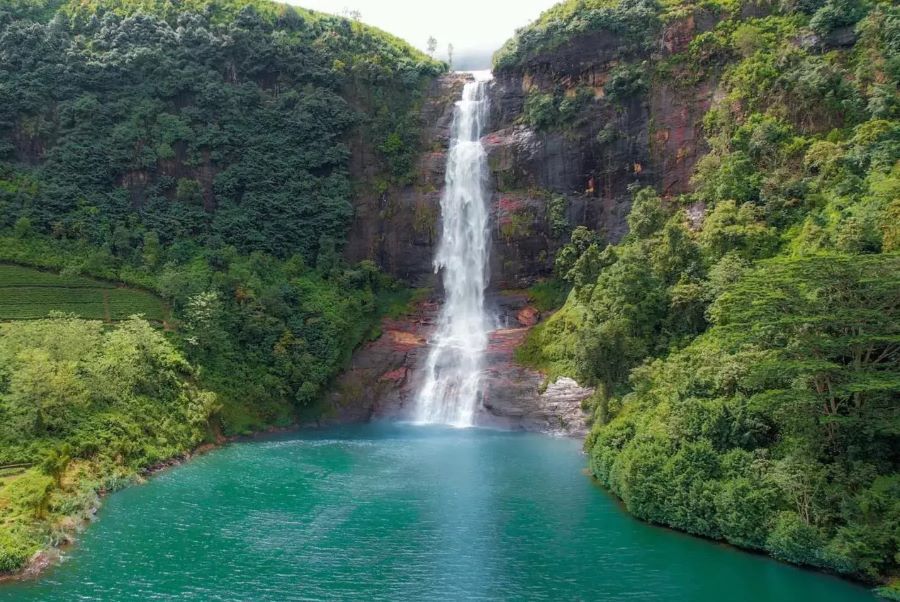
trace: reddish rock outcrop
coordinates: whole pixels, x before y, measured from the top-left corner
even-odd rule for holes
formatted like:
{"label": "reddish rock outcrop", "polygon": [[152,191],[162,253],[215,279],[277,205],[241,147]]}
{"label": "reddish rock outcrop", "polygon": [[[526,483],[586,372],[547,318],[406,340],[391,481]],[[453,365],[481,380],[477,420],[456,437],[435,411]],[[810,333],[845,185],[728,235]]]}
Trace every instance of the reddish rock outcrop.
{"label": "reddish rock outcrop", "polygon": [[[540,373],[515,362],[515,350],[539,318],[539,312],[528,304],[525,294],[505,292],[488,300],[501,326],[490,334],[483,375],[483,399],[475,418],[478,425],[584,437],[587,431],[587,417],[581,408],[581,401],[593,393],[564,378],[542,390],[545,377]],[[348,370],[340,378],[331,399],[334,410],[323,422],[358,422],[381,419],[411,419],[414,413],[415,396],[421,385],[420,377],[428,352],[428,338],[433,329],[438,307],[433,301],[417,303],[410,315],[397,319],[384,319],[381,336],[356,352]]]}

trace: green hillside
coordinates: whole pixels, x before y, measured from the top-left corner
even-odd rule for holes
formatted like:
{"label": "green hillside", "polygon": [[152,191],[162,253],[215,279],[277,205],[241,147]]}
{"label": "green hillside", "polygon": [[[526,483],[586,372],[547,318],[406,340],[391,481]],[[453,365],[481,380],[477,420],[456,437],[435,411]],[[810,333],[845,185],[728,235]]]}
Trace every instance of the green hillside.
{"label": "green hillside", "polygon": [[[259,0],[136,0],[96,1],[16,0],[0,3],[0,260],[56,272],[0,265],[0,343],[0,463],[24,463],[33,467],[0,480],[0,573],[20,568],[38,548],[57,543],[96,503],[97,493],[127,483],[138,471],[223,436],[294,424],[300,415],[319,416],[323,396],[354,348],[372,332],[383,296],[397,293],[373,264],[347,265],[341,259],[357,191],[407,184],[420,141],[417,116],[426,87],[447,68],[394,37],[358,22]],[[367,156],[366,173],[351,174],[351,156]],[[146,320],[172,322],[172,330],[153,329]]]}
{"label": "green hillside", "polygon": [[[374,317],[374,297],[384,282],[371,266],[345,266],[341,260],[356,188],[395,186],[407,182],[420,139],[416,119],[425,87],[446,68],[396,38],[355,21],[262,1],[171,1],[61,2],[35,0],[6,3],[0,8],[0,259],[137,285],[157,293],[172,310],[172,319],[182,325],[173,336],[234,411],[224,427],[228,432],[285,420],[316,401]],[[67,302],[81,306],[80,316],[119,319],[135,308],[155,320],[161,313],[151,297],[118,288],[67,293]],[[9,291],[4,305],[11,317],[37,317],[44,310],[27,299],[55,304],[62,291]],[[354,152],[370,157],[365,174],[351,176],[349,159]]]}
{"label": "green hillside", "polygon": [[[563,308],[534,331],[519,352],[522,361],[597,387],[590,404],[595,425],[586,443],[594,476],[640,518],[770,553],[777,558],[875,582],[895,580],[900,570],[900,305],[900,14],[896,3],[854,0],[678,2],[570,0],[552,9],[515,36],[494,58],[499,72],[524,73],[547,64],[570,44],[617,39],[619,62],[610,66],[601,95],[582,102],[607,104],[621,112],[662,102],[662,90],[692,98],[697,88],[711,90],[712,106],[695,127],[705,137],[705,154],[694,169],[690,193],[662,198],[650,187],[634,191],[627,238],[615,246],[603,243],[604,233],[577,229],[556,262],[557,274],[573,288]],[[543,128],[587,127],[578,107],[538,100],[569,98],[582,82],[561,78],[555,89],[528,90],[524,121]],[[595,125],[605,140],[627,135]]]}

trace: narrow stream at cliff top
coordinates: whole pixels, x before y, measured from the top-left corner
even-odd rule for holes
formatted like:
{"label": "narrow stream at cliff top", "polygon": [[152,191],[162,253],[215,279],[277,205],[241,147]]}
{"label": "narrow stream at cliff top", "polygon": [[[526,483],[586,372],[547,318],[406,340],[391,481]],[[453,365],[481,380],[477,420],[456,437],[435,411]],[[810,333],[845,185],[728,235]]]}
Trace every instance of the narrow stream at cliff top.
{"label": "narrow stream at cliff top", "polygon": [[581,473],[586,463],[576,440],[498,431],[374,424],[281,436],[260,441],[230,445],[108,497],[95,523],[67,554],[67,559],[35,582],[0,585],[0,601],[121,601],[466,600],[591,600],[771,602],[805,600],[828,602],[873,600],[866,590],[842,580],[636,521]]}
{"label": "narrow stream at cliff top", "polygon": [[435,423],[471,427],[480,395],[482,360],[487,343],[490,324],[484,305],[489,248],[488,211],[486,195],[487,160],[481,137],[488,113],[487,85],[490,79],[490,72],[476,72],[473,81],[465,83],[461,100],[456,103],[447,162],[444,191],[441,200],[442,233],[434,262],[436,271],[442,270],[445,297],[439,316],[425,368],[424,383],[418,395],[415,420],[420,423]]}

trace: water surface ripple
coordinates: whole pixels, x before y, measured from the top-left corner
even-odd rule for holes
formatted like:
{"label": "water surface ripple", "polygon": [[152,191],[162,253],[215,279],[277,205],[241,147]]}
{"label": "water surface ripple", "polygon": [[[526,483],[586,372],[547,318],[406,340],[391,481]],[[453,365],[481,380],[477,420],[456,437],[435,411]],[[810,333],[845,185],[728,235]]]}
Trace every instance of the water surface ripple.
{"label": "water surface ripple", "polygon": [[157,600],[506,600],[775,601],[814,600],[818,602],[872,600],[868,591],[835,578],[784,565],[765,558],[632,520],[582,473],[585,461],[575,440],[485,430],[395,425],[370,425],[291,435],[263,441],[231,445],[107,498],[98,522],[86,531],[65,562],[36,582],[0,586],[0,600],[80,601]]}

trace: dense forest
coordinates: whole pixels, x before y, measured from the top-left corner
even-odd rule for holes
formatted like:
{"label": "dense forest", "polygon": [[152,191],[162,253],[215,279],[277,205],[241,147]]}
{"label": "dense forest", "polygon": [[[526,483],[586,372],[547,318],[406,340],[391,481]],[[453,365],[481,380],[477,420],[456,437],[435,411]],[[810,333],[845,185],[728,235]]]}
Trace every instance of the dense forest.
{"label": "dense forest", "polygon": [[[263,1],[197,0],[124,0],[108,1],[16,0],[0,5],[0,260],[125,283],[157,294],[171,310],[163,325],[137,318],[110,325],[68,314],[0,326],[0,465],[17,467],[0,476],[0,572],[20,568],[39,547],[67,538],[74,516],[90,512],[97,492],[110,489],[145,468],[193,449],[201,442],[317,416],[326,388],[356,345],[375,332],[378,314],[404,294],[372,264],[346,265],[340,257],[359,187],[385,188],[406,183],[420,143],[415,117],[426,85],[446,68],[400,40],[358,22]],[[375,162],[366,180],[350,178],[351,144],[366,144]]]}
{"label": "dense forest", "polygon": [[[589,403],[594,427],[586,443],[592,474],[638,517],[860,579],[881,582],[897,577],[900,558],[900,207],[900,11],[895,3],[853,0],[667,2],[570,0],[552,9],[510,41],[495,57],[496,68],[509,69],[594,29],[606,29],[622,36],[625,60],[614,68],[602,99],[584,102],[614,102],[624,94],[646,99],[657,82],[665,80],[687,88],[701,80],[716,82],[715,101],[701,123],[708,151],[695,167],[690,194],[661,198],[653,188],[634,188],[628,236],[617,245],[606,245],[604,233],[578,227],[556,260],[556,274],[572,287],[564,306],[534,331],[519,352],[520,359],[554,374],[566,374],[597,387]],[[630,61],[626,57],[653,46],[663,30],[688,18],[711,24],[693,36],[683,52]],[[526,98],[525,117],[535,127],[562,128],[580,114],[533,94]]]}

